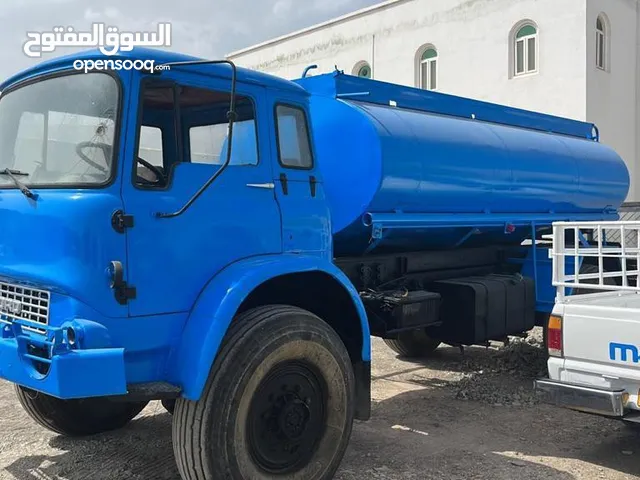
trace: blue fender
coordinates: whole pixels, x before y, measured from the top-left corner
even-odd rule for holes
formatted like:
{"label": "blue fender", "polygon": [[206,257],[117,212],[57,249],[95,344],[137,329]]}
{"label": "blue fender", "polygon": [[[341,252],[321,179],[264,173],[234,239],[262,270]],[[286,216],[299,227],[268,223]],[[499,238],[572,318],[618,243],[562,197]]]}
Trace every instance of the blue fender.
{"label": "blue fender", "polygon": [[233,318],[241,304],[256,287],[273,278],[286,274],[319,271],[331,275],[348,291],[359,314],[363,336],[362,361],[371,361],[371,346],[370,333],[365,309],[356,290],[344,273],[333,264],[316,256],[284,254],[282,255],[254,257],[237,262],[227,267],[211,279],[199,296],[188,318],[180,340],[176,348],[172,353],[169,365],[169,376],[174,384],[182,385],[184,397],[190,400],[198,400],[202,392],[221,343]]}

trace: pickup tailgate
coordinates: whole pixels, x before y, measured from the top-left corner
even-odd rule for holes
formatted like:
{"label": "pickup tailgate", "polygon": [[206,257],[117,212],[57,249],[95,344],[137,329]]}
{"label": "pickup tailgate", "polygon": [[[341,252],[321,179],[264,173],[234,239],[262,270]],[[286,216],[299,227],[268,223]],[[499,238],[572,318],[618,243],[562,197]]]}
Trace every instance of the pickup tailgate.
{"label": "pickup tailgate", "polygon": [[[562,380],[570,382],[596,384],[612,387],[627,380],[640,380],[640,295],[634,292],[602,292],[572,297],[563,306],[563,354],[564,360]],[[588,381],[582,373],[592,374]]]}

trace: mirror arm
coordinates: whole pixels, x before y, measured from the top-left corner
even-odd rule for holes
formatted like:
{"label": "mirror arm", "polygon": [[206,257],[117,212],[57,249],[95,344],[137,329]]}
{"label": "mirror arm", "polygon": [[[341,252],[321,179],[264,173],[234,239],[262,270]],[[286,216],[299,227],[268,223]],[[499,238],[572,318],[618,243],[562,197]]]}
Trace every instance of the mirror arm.
{"label": "mirror arm", "polygon": [[237,113],[235,108],[236,98],[236,92],[237,70],[236,66],[231,60],[216,60],[214,61],[205,60],[201,61],[192,61],[168,63],[166,66],[174,67],[175,66],[183,66],[213,64],[229,64],[232,70],[231,79],[231,92],[230,107],[227,113],[227,117],[229,121],[228,132],[228,145],[226,158],[223,164],[187,202],[177,211],[170,213],[161,213],[159,212],[154,215],[158,218],[174,218],[183,214],[209,187],[224,172],[231,162],[233,134],[233,128],[237,118]]}

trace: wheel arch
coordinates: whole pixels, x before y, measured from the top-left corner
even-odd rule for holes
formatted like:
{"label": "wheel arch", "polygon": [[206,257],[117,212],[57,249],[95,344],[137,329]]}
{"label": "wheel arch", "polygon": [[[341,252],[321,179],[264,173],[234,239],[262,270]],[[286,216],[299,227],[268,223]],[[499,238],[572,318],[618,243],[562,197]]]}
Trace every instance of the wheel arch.
{"label": "wheel arch", "polygon": [[345,345],[353,363],[362,360],[363,339],[362,328],[358,311],[349,293],[337,279],[327,272],[322,270],[286,273],[269,279],[259,285],[247,296],[238,309],[238,314],[255,307],[270,304],[283,304],[295,306],[313,313],[331,326],[338,334]]}
{"label": "wheel arch", "polygon": [[[358,405],[365,405],[360,398],[367,396],[366,405],[369,404],[369,380],[370,375],[371,345],[369,328],[366,313],[357,291],[344,274],[333,264],[320,258],[302,255],[280,255],[247,259],[230,265],[211,279],[200,294],[187,320],[180,339],[169,360],[169,377],[183,388],[183,397],[196,401],[200,396],[225,334],[237,314],[259,305],[281,303],[286,303],[311,311],[332,326],[344,342],[353,363],[357,381]],[[368,413],[359,408],[358,418],[368,418]]]}

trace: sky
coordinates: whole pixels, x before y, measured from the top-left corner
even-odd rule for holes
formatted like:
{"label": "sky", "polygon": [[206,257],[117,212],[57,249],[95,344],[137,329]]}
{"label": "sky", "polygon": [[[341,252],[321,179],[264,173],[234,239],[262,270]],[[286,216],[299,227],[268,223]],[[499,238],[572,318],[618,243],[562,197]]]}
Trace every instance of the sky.
{"label": "sky", "polygon": [[115,26],[121,31],[156,32],[158,22],[172,22],[172,45],[168,49],[205,58],[221,58],[227,53],[379,2],[381,0],[110,0],[106,1],[90,0],[0,0],[0,81],[38,61],[73,52],[67,48],[60,48],[50,53],[44,53],[42,59],[30,58],[23,53],[23,46],[27,39],[27,32],[52,32],[55,26],[73,27],[75,31],[89,31],[93,22],[102,22],[109,26]]}

